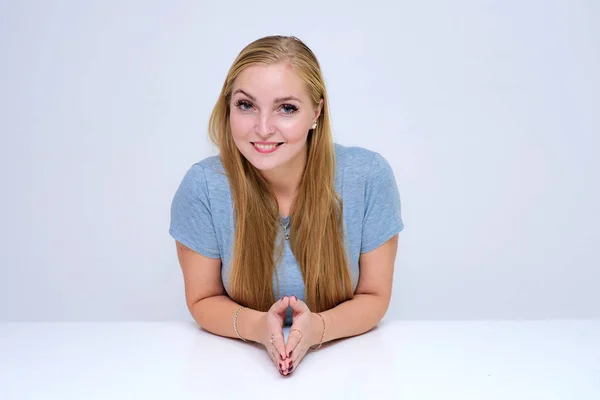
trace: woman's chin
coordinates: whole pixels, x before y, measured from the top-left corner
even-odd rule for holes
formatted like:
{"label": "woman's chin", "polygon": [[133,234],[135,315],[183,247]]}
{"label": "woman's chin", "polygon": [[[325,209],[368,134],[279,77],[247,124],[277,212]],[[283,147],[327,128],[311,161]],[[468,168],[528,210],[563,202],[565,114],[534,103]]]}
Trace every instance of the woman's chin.
{"label": "woman's chin", "polygon": [[259,171],[264,172],[270,171],[276,169],[281,163],[274,160],[263,160],[249,159],[250,164]]}

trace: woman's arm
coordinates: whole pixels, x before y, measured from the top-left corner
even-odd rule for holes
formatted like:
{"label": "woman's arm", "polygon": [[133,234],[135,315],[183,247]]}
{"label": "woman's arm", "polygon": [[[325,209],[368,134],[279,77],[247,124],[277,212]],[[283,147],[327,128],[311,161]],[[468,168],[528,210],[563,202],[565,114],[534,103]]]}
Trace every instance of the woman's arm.
{"label": "woman's arm", "polygon": [[[326,325],[326,329],[323,343],[337,339],[362,334],[373,328],[383,317],[387,311],[391,296],[394,266],[398,244],[398,235],[395,235],[381,246],[367,253],[361,254],[359,259],[360,275],[354,298],[343,303],[331,309],[321,313]],[[322,327],[321,319],[314,313],[314,326]],[[322,332],[321,327],[319,333],[317,340]]]}
{"label": "woman's arm", "polygon": [[[223,286],[221,276],[221,259],[208,258],[192,250],[176,241],[177,253],[184,279],[186,303],[193,318],[201,327],[214,334],[227,337],[238,338],[233,327],[233,318],[240,305],[235,302],[228,297]],[[238,332],[243,338],[250,341],[259,342],[264,336],[263,328],[266,324],[262,320],[267,313],[249,309],[244,309],[238,315],[237,322]]]}

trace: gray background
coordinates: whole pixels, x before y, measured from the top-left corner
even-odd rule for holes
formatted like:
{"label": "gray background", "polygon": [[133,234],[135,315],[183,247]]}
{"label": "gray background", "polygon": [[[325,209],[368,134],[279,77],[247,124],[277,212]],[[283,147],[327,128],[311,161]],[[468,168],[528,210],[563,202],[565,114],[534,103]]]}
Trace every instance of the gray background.
{"label": "gray background", "polygon": [[261,36],[278,33],[297,35],[315,51],[322,65],[331,100],[335,140],[342,144],[363,146],[379,152],[392,163],[401,192],[406,229],[401,235],[392,303],[386,319],[527,319],[600,317],[599,269],[599,162],[594,153],[599,149],[600,117],[600,8],[597,1],[456,1],[368,2],[369,8],[348,5],[347,1],[254,2],[146,1],[5,1],[0,1],[0,174],[2,193],[0,200],[0,320],[190,320],[184,301],[182,279],[172,239],[168,235],[170,199],[190,164],[216,152],[206,137],[206,123],[229,66],[243,46]]}

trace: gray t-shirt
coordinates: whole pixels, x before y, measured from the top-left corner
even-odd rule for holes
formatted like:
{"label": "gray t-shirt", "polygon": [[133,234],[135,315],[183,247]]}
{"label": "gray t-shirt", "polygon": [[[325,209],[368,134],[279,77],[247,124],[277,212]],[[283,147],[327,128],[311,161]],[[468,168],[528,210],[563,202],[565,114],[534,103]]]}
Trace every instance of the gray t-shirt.
{"label": "gray t-shirt", "polygon": [[[379,154],[360,147],[348,147],[335,144],[337,166],[335,187],[343,202],[343,215],[350,274],[355,290],[358,281],[360,270],[358,263],[359,255],[377,248],[403,229],[399,191],[390,164]],[[185,175],[173,198],[171,209],[170,235],[182,244],[199,253],[211,258],[220,258],[222,262],[221,274],[225,290],[229,293],[228,279],[232,257],[232,247],[235,226],[233,202],[227,178],[219,156],[211,156],[192,165]],[[289,241],[285,240],[282,262],[277,267],[280,289],[278,293],[275,276],[273,280],[276,299],[293,295],[304,301],[304,282],[298,265],[289,245]],[[289,217],[281,217],[284,226],[289,221]],[[288,309],[287,324],[291,318],[291,309]]]}

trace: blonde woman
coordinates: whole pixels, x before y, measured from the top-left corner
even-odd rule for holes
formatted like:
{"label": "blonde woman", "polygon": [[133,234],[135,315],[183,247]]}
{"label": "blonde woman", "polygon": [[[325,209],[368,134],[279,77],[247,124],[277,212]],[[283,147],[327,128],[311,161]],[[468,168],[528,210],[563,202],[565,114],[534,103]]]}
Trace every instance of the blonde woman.
{"label": "blonde woman", "polygon": [[[281,374],[286,376],[296,369],[308,350],[333,340],[361,334],[373,328],[385,314],[390,300],[398,234],[403,228],[398,190],[393,173],[387,161],[377,153],[360,147],[347,147],[333,142],[330,126],[328,99],[319,64],[313,52],[296,37],[271,36],[256,40],[243,49],[231,67],[210,118],[209,136],[219,149],[219,154],[193,164],[185,175],[172,201],[170,234],[176,241],[177,254],[183,273],[187,306],[195,321],[204,329],[218,335],[262,344]],[[291,325],[286,344],[283,333],[284,324]]]}

